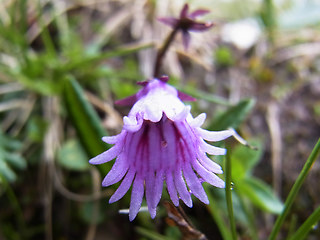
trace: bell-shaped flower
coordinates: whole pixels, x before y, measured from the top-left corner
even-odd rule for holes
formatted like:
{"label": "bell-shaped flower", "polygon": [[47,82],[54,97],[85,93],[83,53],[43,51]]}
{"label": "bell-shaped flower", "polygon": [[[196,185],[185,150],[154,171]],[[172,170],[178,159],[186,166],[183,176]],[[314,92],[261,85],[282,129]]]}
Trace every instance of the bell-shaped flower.
{"label": "bell-shaped flower", "polygon": [[188,207],[192,207],[191,194],[207,205],[209,201],[201,182],[206,182],[219,188],[224,188],[226,183],[215,174],[222,174],[222,168],[206,155],[223,155],[227,153],[225,149],[210,145],[205,141],[221,141],[235,134],[233,130],[217,131],[208,131],[201,128],[206,118],[205,112],[194,118],[190,112],[191,107],[184,104],[181,100],[191,100],[191,97],[181,93],[165,82],[169,79],[165,77],[140,83],[143,87],[137,94],[126,99],[118,101],[119,104],[134,104],[128,115],[123,118],[123,129],[119,135],[104,137],[103,141],[115,146],[90,160],[90,164],[103,164],[116,158],[114,165],[101,184],[106,187],[121,181],[120,185],[110,199],[109,203],[115,202],[122,198],[132,186],[129,214],[130,222],[134,219],[138,213],[145,194],[148,210],[153,219],[156,215],[156,209],[162,195],[163,183],[166,182],[166,188],[174,205],[178,207],[180,198]]}

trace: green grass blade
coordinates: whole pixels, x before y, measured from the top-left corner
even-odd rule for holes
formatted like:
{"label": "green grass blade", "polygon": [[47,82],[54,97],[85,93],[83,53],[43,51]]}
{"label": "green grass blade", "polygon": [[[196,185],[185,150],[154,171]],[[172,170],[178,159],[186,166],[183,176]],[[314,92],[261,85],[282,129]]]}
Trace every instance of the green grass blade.
{"label": "green grass blade", "polygon": [[211,93],[205,92],[189,86],[190,87],[186,86],[187,87],[177,87],[177,89],[193,97],[198,99],[202,99],[212,103],[228,106],[232,106],[232,105],[228,100],[218,96]]}
{"label": "green grass blade", "polygon": [[301,226],[297,231],[289,240],[301,240],[305,239],[305,238],[309,232],[313,227],[320,219],[320,207],[318,207],[308,218]]}
{"label": "green grass blade", "polygon": [[[108,135],[101,125],[100,120],[97,114],[90,103],[89,103],[85,97],[84,92],[81,87],[78,83],[74,78],[70,77],[70,78],[66,80],[64,91],[64,98],[68,113],[69,116],[76,130],[81,142],[89,157],[93,157],[107,150],[108,146],[100,140],[102,137]],[[99,165],[98,167],[102,174],[106,174],[109,169],[104,166]]]}
{"label": "green grass blade", "polygon": [[289,212],[297,194],[303,183],[313,164],[317,158],[318,155],[320,151],[320,138],[319,138],[317,143],[312,151],[303,168],[293,186],[285,202],[284,209],[283,211],[278,217],[275,224],[269,237],[269,240],[275,240],[285,219]]}
{"label": "green grass blade", "polygon": [[255,104],[255,100],[251,99],[243,99],[237,104],[229,108],[210,123],[208,129],[217,131],[220,130],[224,130],[228,128],[228,127],[237,128],[243,121],[248,115],[254,106]]}
{"label": "green grass blade", "polygon": [[225,182],[226,186],[225,187],[226,196],[227,204],[228,214],[230,225],[232,237],[233,240],[237,240],[237,236],[235,222],[233,211],[232,197],[231,174],[231,159],[229,154],[226,155],[225,170],[226,179]]}
{"label": "green grass blade", "polygon": [[215,200],[213,196],[208,187],[209,186],[204,185],[205,190],[207,193],[208,198],[210,203],[208,206],[208,207],[213,218],[219,230],[221,235],[224,240],[231,240],[232,238],[232,236],[228,227],[224,220],[222,212],[223,211],[214,204]]}

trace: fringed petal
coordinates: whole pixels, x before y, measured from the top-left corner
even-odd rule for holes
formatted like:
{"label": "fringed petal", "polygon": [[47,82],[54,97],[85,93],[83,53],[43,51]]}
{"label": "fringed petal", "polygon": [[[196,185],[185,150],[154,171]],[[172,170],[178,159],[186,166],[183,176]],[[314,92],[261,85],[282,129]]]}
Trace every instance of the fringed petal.
{"label": "fringed petal", "polygon": [[185,120],[187,117],[189,113],[190,115],[191,106],[185,106],[182,110],[182,111],[170,117],[167,117],[171,120],[175,122],[176,121],[180,122],[181,121]]}
{"label": "fringed petal", "polygon": [[204,142],[205,141],[200,141],[200,146],[201,150],[202,150],[212,155],[225,155],[226,153],[226,149],[213,146]]}
{"label": "fringed petal", "polygon": [[127,163],[124,158],[125,158],[122,153],[121,155],[119,155],[115,162],[115,163],[112,168],[102,182],[102,186],[106,187],[114,184],[120,181],[127,172],[129,167]]}
{"label": "fringed petal", "polygon": [[151,172],[148,172],[145,180],[146,196],[146,203],[147,201],[148,210],[150,213],[151,218],[154,218],[156,214],[156,208],[153,203],[154,202],[154,198],[155,194],[154,195],[155,187],[155,176],[153,171],[149,171]]}
{"label": "fringed petal", "polygon": [[199,152],[197,158],[200,164],[204,166],[207,170],[217,174],[222,174],[223,172],[221,166],[213,161],[208,157],[207,157],[205,153],[201,152]]}
{"label": "fringed petal", "polygon": [[196,130],[199,135],[204,139],[210,141],[220,141],[225,139],[231,136],[233,136],[234,132],[233,130],[215,131],[209,131],[204,129],[198,128]]}
{"label": "fringed petal", "polygon": [[118,188],[115,192],[111,197],[109,200],[109,203],[113,203],[117,201],[123,197],[126,194],[130,187],[134,178],[135,174],[136,173],[134,169],[131,168],[126,175]]}
{"label": "fringed petal", "polygon": [[130,132],[137,132],[141,127],[143,123],[143,119],[141,118],[138,119],[138,120],[130,118],[126,116],[123,119],[124,124],[123,129],[124,129]]}
{"label": "fringed petal", "polygon": [[126,135],[126,131],[122,131],[120,134],[113,136],[106,136],[102,137],[102,141],[106,142],[104,143],[112,144],[116,144],[118,142],[123,140]]}
{"label": "fringed petal", "polygon": [[203,179],[205,181],[212,185],[220,188],[224,188],[225,186],[225,185],[224,181],[217,176],[215,174],[208,171],[205,168],[195,161],[194,161],[192,165],[193,167],[196,171]]}
{"label": "fringed petal", "polygon": [[93,158],[89,160],[89,163],[95,165],[105,163],[110,161],[117,157],[118,154],[122,151],[123,147],[123,143],[121,141],[120,143],[114,146],[108,150]]}
{"label": "fringed petal", "polygon": [[189,122],[189,125],[194,128],[200,127],[204,123],[206,118],[206,114],[204,113],[202,113],[195,118]]}
{"label": "fringed petal", "polygon": [[197,176],[191,167],[190,163],[186,163],[183,167],[183,173],[190,190],[191,190],[191,193],[195,196],[202,202],[206,204],[209,204],[209,201],[207,195],[204,190]]}
{"label": "fringed petal", "polygon": [[178,197],[176,188],[174,182],[172,172],[171,170],[167,170],[166,173],[166,184],[169,195],[172,201],[175,206],[179,206],[179,199]]}
{"label": "fringed petal", "polygon": [[174,179],[175,185],[181,199],[188,207],[192,207],[192,201],[190,193],[187,188],[186,185],[186,184],[183,178],[181,168],[178,167],[175,172],[174,175]]}
{"label": "fringed petal", "polygon": [[156,173],[156,175],[154,193],[153,207],[154,206],[156,208],[160,201],[162,193],[163,185],[164,176],[164,172],[165,171],[161,170]]}
{"label": "fringed petal", "polygon": [[132,221],[134,220],[140,209],[143,198],[144,192],[144,187],[143,183],[145,182],[143,180],[138,174],[136,178],[134,181],[132,189],[132,193],[131,197],[129,213],[129,220]]}

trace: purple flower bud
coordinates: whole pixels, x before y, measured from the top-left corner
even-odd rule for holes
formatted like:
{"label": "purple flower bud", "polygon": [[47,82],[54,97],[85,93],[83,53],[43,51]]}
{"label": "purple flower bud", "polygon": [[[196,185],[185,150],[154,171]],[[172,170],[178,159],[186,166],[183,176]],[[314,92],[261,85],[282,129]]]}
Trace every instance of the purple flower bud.
{"label": "purple flower bud", "polygon": [[162,80],[156,79],[144,83],[142,88],[135,96],[127,99],[136,101],[129,113],[123,120],[124,124],[123,129],[119,135],[102,138],[106,143],[115,144],[112,148],[90,160],[90,164],[102,164],[117,158],[112,168],[101,184],[106,187],[121,181],[120,185],[109,200],[110,203],[116,202],[123,197],[132,185],[131,201],[129,212],[130,222],[134,219],[139,211],[145,194],[148,210],[153,219],[156,215],[156,208],[161,198],[164,181],[170,197],[174,205],[178,207],[180,198],[187,206],[192,207],[191,193],[205,204],[210,203],[202,186],[202,181],[223,189],[225,185],[224,181],[215,175],[223,173],[221,167],[210,159],[206,153],[213,155],[224,155],[227,150],[210,145],[204,141],[221,141],[233,135],[234,130],[228,130],[215,132],[205,130],[199,127],[204,123],[206,115],[203,113],[194,119],[190,112],[191,107],[184,104],[180,98],[188,99],[187,95],[179,93],[176,89],[166,83],[167,78],[162,76]]}

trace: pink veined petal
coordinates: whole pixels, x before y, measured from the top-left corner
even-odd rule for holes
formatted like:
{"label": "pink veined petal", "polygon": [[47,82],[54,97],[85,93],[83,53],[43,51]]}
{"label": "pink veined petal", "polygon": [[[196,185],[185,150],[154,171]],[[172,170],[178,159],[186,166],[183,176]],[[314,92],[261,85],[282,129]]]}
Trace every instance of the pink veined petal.
{"label": "pink veined petal", "polygon": [[182,34],[182,40],[184,48],[184,49],[188,49],[190,43],[191,37],[189,32],[187,31],[183,31]]}
{"label": "pink veined petal", "polygon": [[113,136],[108,136],[102,137],[102,141],[106,142],[104,143],[112,144],[116,144],[118,142],[123,140],[126,135],[126,131],[123,131],[117,135]]}
{"label": "pink veined petal", "polygon": [[173,180],[172,172],[171,170],[167,170],[166,173],[166,184],[169,195],[172,201],[175,206],[179,206],[179,199],[177,195],[177,191]]}
{"label": "pink veined petal", "polygon": [[154,171],[158,169],[160,165],[161,157],[161,148],[160,143],[161,145],[161,138],[160,131],[159,127],[161,126],[154,124],[149,124],[148,139],[148,160],[149,158],[148,162],[150,170]]}
{"label": "pink veined petal", "polygon": [[139,118],[138,121],[132,119],[126,116],[123,119],[124,124],[123,129],[124,129],[130,132],[137,132],[141,127],[143,123],[143,119]]}
{"label": "pink veined petal", "polygon": [[203,179],[205,181],[212,185],[220,188],[224,188],[225,186],[225,185],[224,181],[217,176],[213,173],[212,173],[207,170],[196,161],[195,160],[192,164],[193,167],[196,171]]}
{"label": "pink veined petal", "polygon": [[200,164],[204,166],[207,170],[213,172],[217,174],[222,174],[223,172],[221,166],[213,161],[209,158],[208,158],[204,152],[199,152],[197,158]]}
{"label": "pink veined petal", "polygon": [[201,22],[194,22],[190,28],[188,29],[189,31],[198,32],[205,31],[209,29],[215,25],[211,22],[199,23]]}
{"label": "pink veined petal", "polygon": [[164,18],[158,18],[157,20],[161,22],[174,28],[177,24],[178,23],[178,19],[171,17],[166,17]]}
{"label": "pink veined petal", "polygon": [[191,106],[185,106],[181,112],[169,118],[173,121],[182,121],[186,119],[188,115],[189,113],[190,115]]}
{"label": "pink veined petal", "polygon": [[146,174],[148,157],[148,147],[144,140],[142,140],[139,144],[137,150],[136,155],[129,155],[135,157],[132,157],[133,161],[133,165],[134,165],[137,171],[137,175],[138,174],[141,176],[145,176]]}
{"label": "pink veined petal", "polygon": [[131,199],[130,203],[129,216],[129,220],[132,221],[134,220],[140,209],[143,198],[144,192],[144,184],[143,186],[144,180],[138,175],[137,175],[135,180],[134,181],[132,189]]}
{"label": "pink veined petal", "polygon": [[225,155],[226,153],[226,149],[213,146],[208,144],[202,140],[201,142],[200,140],[200,146],[201,150],[202,150],[212,155]]}
{"label": "pink veined petal", "polygon": [[182,9],[180,13],[180,18],[184,18],[188,17],[188,14],[189,8],[188,4],[185,4]]}
{"label": "pink veined petal", "polygon": [[112,160],[122,151],[123,147],[123,143],[121,142],[112,147],[108,150],[93,158],[89,160],[89,163],[94,165],[99,164],[105,163],[110,161]]}
{"label": "pink veined petal", "polygon": [[133,159],[137,159],[139,158],[141,159],[142,154],[138,155],[138,146],[141,140],[141,137],[144,131],[144,129],[142,129],[146,126],[142,126],[142,128],[140,131],[132,133],[129,136],[128,134],[128,139],[130,136],[130,142],[128,143],[126,143],[126,147],[128,161],[131,165],[135,160]]}
{"label": "pink veined petal", "polygon": [[199,115],[191,121],[189,123],[190,126],[194,128],[200,127],[204,123],[206,118],[206,114],[204,113],[202,113]]}
{"label": "pink veined petal", "polygon": [[233,135],[234,133],[234,131],[233,130],[215,131],[209,131],[204,129],[198,128],[196,130],[203,139],[210,141],[220,141],[225,139]]}
{"label": "pink veined petal", "polygon": [[153,203],[154,202],[154,198],[155,194],[154,195],[155,187],[155,176],[153,172],[154,171],[149,171],[147,174],[145,181],[146,195],[146,200],[149,212],[150,212],[151,218],[154,218],[156,214],[156,208]]}
{"label": "pink veined petal", "polygon": [[167,120],[162,120],[162,132],[164,140],[166,144],[164,152],[161,154],[165,153],[166,155],[164,161],[166,161],[167,164],[166,165],[167,168],[172,169],[177,161],[176,148],[176,143],[177,139],[175,131],[173,124],[170,120],[166,119]]}
{"label": "pink veined petal", "polygon": [[206,204],[209,204],[209,201],[207,196],[198,178],[191,167],[191,163],[187,163],[185,164],[183,169],[185,178],[190,190],[191,190],[192,194],[198,198],[201,201]]}
{"label": "pink veined petal", "polygon": [[188,125],[187,122],[181,122],[177,123],[176,121],[175,125],[178,129],[179,130],[182,141],[180,141],[180,147],[178,150],[184,149],[186,150],[188,155],[189,155],[189,159],[194,160],[196,159],[196,153],[198,150],[198,142],[194,135],[194,134]]}
{"label": "pink veined petal", "polygon": [[203,9],[199,9],[197,10],[196,10],[189,14],[189,18],[192,18],[193,19],[199,16],[201,16],[209,13],[211,11]]}
{"label": "pink veined petal", "polygon": [[126,162],[122,153],[121,155],[119,155],[115,162],[115,163],[112,168],[102,182],[102,186],[106,187],[114,184],[120,181],[126,173],[128,169],[129,165],[128,167],[127,160]]}
{"label": "pink veined petal", "polygon": [[113,203],[117,201],[123,197],[126,194],[130,187],[134,178],[135,174],[136,173],[134,169],[129,169],[129,170],[118,188],[115,192],[111,197],[109,200],[109,203]]}
{"label": "pink veined petal", "polygon": [[193,204],[192,203],[191,195],[186,186],[186,184],[183,178],[181,168],[179,167],[178,166],[174,173],[174,179],[175,185],[181,199],[187,206],[191,208]]}

